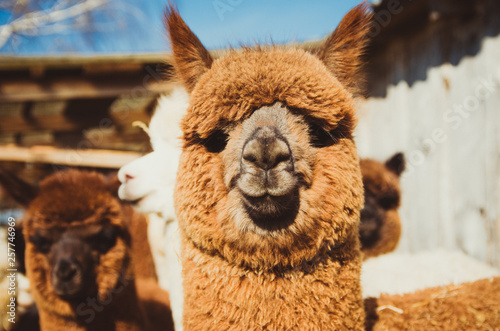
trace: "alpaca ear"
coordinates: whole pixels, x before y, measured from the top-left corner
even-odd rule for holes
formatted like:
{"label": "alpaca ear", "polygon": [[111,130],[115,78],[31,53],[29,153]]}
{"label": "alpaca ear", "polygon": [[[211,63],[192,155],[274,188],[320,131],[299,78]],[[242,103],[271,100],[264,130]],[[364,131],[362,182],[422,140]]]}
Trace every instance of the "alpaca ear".
{"label": "alpaca ear", "polygon": [[387,169],[388,169],[394,173],[398,176],[402,175],[401,174],[405,169],[405,158],[403,153],[396,153],[396,154],[386,161],[385,165]]}
{"label": "alpaca ear", "polygon": [[199,78],[211,67],[213,60],[210,54],[197,37],[189,28],[182,19],[174,5],[171,3],[166,7],[165,14],[165,26],[168,32],[173,53],[176,73],[183,83],[188,92],[192,92]]}
{"label": "alpaca ear", "polygon": [[357,75],[362,63],[361,59],[368,41],[368,34],[370,30],[373,15],[369,4],[365,1],[348,12],[341,21],[336,29],[318,49],[313,50],[313,54],[320,58],[326,66],[348,90],[356,94],[358,93],[358,89],[359,79]]}
{"label": "alpaca ear", "polygon": [[19,178],[13,174],[3,169],[0,169],[0,184],[5,190],[13,199],[24,207],[28,207],[32,200],[34,200],[38,193],[38,187],[27,182]]}

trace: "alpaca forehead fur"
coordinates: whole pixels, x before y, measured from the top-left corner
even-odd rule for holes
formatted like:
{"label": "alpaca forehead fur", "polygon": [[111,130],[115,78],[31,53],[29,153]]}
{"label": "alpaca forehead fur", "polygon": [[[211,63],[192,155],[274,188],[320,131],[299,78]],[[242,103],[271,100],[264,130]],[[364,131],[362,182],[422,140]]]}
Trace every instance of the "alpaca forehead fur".
{"label": "alpaca forehead fur", "polygon": [[103,177],[95,173],[80,173],[76,171],[65,171],[52,176],[41,182],[38,196],[31,202],[28,212],[36,222],[28,220],[29,224],[33,227],[38,228],[49,228],[52,226],[79,226],[92,223],[108,222],[113,225],[122,226],[122,222],[116,219],[121,215],[121,208],[119,203],[112,195],[107,188]]}
{"label": "alpaca forehead fur", "polygon": [[201,138],[207,138],[213,130],[234,122],[239,122],[250,116],[254,110],[265,105],[269,105],[277,101],[282,101],[288,106],[304,110],[307,115],[319,119],[326,129],[334,129],[340,120],[345,119],[349,121],[350,128],[354,130],[354,103],[351,95],[326,68],[319,59],[304,51],[293,49],[262,48],[257,50],[247,49],[240,52],[232,52],[222,58],[215,60],[211,69],[201,77],[199,82],[193,92],[188,115],[183,121],[182,128],[188,140],[192,135],[197,135]]}

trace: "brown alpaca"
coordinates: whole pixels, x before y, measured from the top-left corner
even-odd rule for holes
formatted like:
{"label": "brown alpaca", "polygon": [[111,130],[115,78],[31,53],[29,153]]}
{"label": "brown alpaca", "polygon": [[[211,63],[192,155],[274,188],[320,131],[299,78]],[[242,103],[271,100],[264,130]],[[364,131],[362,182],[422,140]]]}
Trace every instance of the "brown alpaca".
{"label": "brown alpaca", "polygon": [[399,178],[405,167],[404,155],[401,153],[397,153],[384,163],[369,159],[361,159],[360,164],[365,192],[365,205],[361,212],[360,227],[360,237],[362,249],[365,259],[387,253],[391,252],[397,247],[401,234],[401,223],[398,211],[400,204],[401,191],[399,185]]}
{"label": "brown alpaca", "polygon": [[170,34],[177,75],[192,94],[187,114],[181,123],[184,143],[178,172],[175,201],[183,243],[182,252],[185,291],[184,326],[186,330],[282,330],[289,329],[306,330],[363,329],[364,313],[360,282],[359,214],[363,204],[363,191],[358,159],[352,133],[356,123],[353,97],[357,71],[371,17],[367,5],[363,4],[349,12],[336,30],[314,54],[301,50],[270,47],[232,51],[224,57],[214,60],[172,6],[166,12],[166,24]]}
{"label": "brown alpaca", "polygon": [[489,279],[484,279],[473,282],[425,289],[410,294],[400,295],[382,295],[379,299],[371,298],[366,300],[367,317],[366,330],[447,330],[451,331],[482,330],[500,330],[500,276]]}
{"label": "brown alpaca", "polygon": [[[131,207],[122,204],[113,193],[113,187],[101,174],[68,170],[47,177],[38,188],[33,187],[28,189],[31,199],[23,201],[27,208],[25,219],[23,223],[23,233],[26,243],[25,264],[32,292],[39,311],[41,330],[169,330],[173,328],[167,293],[160,289],[151,275],[135,280],[131,255],[130,227],[136,216]],[[15,188],[1,180],[8,191],[16,192]]]}

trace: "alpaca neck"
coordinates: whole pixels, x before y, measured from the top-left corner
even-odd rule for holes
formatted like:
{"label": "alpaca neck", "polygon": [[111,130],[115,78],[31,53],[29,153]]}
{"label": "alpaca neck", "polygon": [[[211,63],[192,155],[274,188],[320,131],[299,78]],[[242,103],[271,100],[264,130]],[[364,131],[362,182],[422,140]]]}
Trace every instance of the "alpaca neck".
{"label": "alpaca neck", "polygon": [[56,312],[43,309],[39,310],[41,331],[65,330],[74,331],[79,331],[90,330],[94,331],[117,330],[141,330],[145,329],[144,314],[138,301],[135,284],[135,280],[127,280],[123,287],[118,287],[106,298],[102,301],[90,297],[83,301],[74,305],[74,309],[75,313],[74,317],[61,316]]}
{"label": "alpaca neck", "polygon": [[184,323],[185,329],[195,330],[210,329],[215,325],[221,329],[237,326],[238,329],[287,329],[291,328],[302,329],[342,329],[363,330],[364,314],[360,281],[360,256],[358,239],[354,237],[344,245],[335,248],[323,257],[319,257],[313,264],[305,263],[303,267],[259,273],[238,267],[216,256],[210,256],[198,249],[190,242],[184,243],[185,252],[183,270],[185,284],[194,284],[185,288]]}

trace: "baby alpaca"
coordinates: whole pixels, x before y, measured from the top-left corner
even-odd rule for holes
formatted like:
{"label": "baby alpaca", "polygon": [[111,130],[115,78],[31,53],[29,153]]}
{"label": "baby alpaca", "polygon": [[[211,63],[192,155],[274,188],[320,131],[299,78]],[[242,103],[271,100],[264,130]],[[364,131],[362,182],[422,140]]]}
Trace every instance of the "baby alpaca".
{"label": "baby alpaca", "polygon": [[118,174],[121,184],[118,192],[121,199],[131,201],[136,209],[145,213],[149,213],[149,236],[158,273],[160,285],[169,291],[172,311],[176,331],[182,331],[182,315],[183,297],[180,255],[180,236],[173,203],[175,181],[181,148],[179,138],[183,135],[179,125],[181,117],[185,115],[188,104],[188,95],[183,87],[175,87],[169,96],[162,96],[159,101],[150,123],[148,133],[154,151],[122,167]]}
{"label": "baby alpaca", "polygon": [[360,239],[365,259],[387,253],[391,252],[397,247],[401,234],[401,223],[398,211],[401,193],[399,185],[399,178],[405,167],[404,155],[401,153],[397,153],[384,163],[379,162],[371,159],[361,159],[360,164],[365,192],[365,205],[361,212],[360,227]]}
{"label": "baby alpaca", "polygon": [[[160,289],[151,278],[135,279],[131,254],[131,241],[129,228],[134,216],[131,207],[123,205],[112,193],[113,189],[103,176],[96,173],[68,170],[51,175],[41,182],[39,188],[27,186],[25,204],[27,208],[25,219],[23,223],[23,233],[26,243],[25,261],[27,274],[35,301],[39,310],[41,330],[168,330],[173,328],[168,301],[168,294]],[[5,187],[12,192],[17,189]]]}
{"label": "baby alpaca", "polygon": [[184,286],[184,328],[191,330],[282,330],[289,329],[306,330],[363,329],[364,313],[360,282],[361,259],[358,228],[360,210],[364,204],[360,169],[352,133],[356,124],[353,95],[356,91],[356,74],[371,19],[367,4],[363,4],[349,12],[323,46],[311,53],[302,50],[264,47],[231,52],[215,61],[172,6],[167,9],[166,22],[170,35],[177,74],[191,94],[187,115],[182,119],[183,149],[180,161],[175,194],[175,205],[181,231]]}

